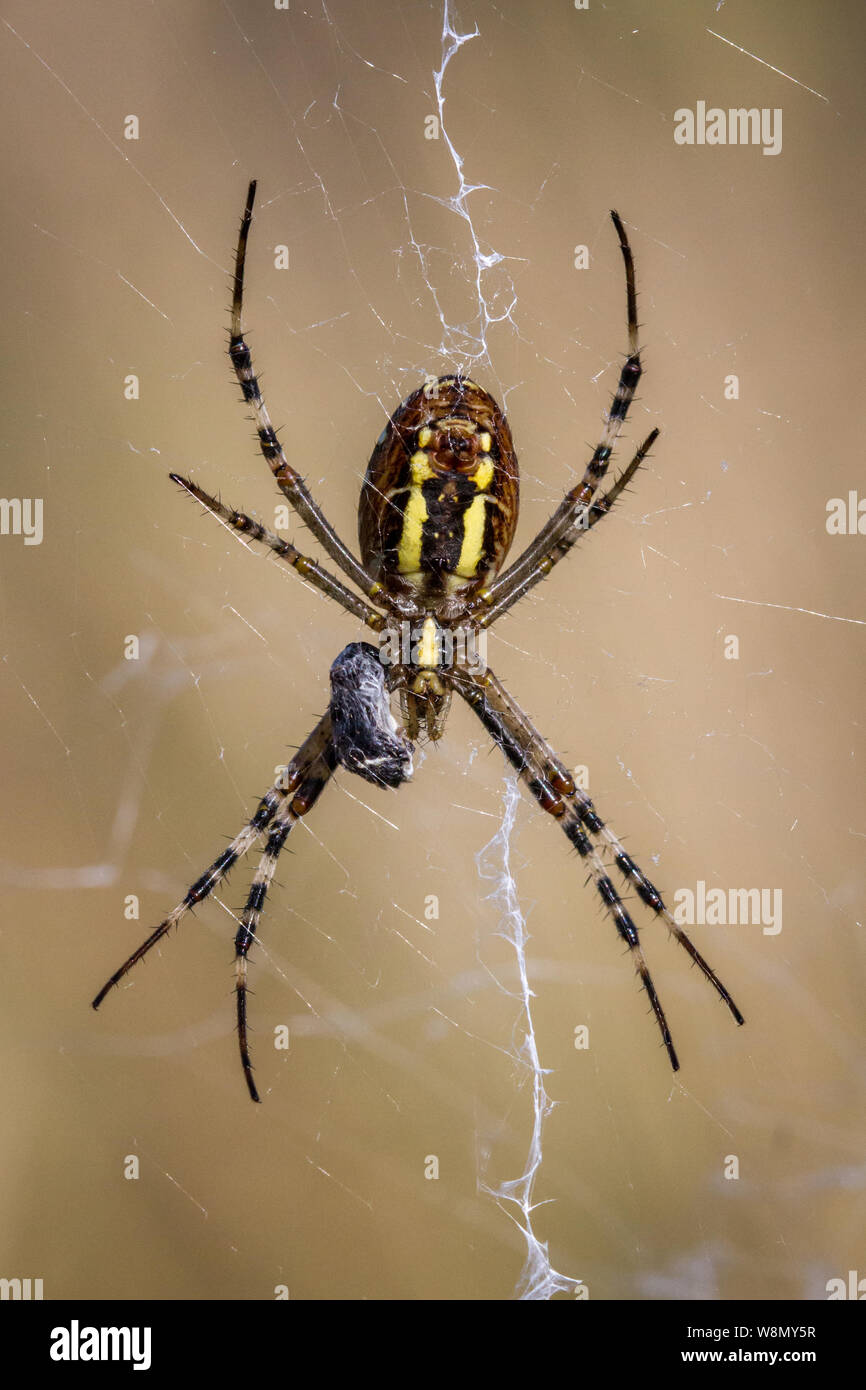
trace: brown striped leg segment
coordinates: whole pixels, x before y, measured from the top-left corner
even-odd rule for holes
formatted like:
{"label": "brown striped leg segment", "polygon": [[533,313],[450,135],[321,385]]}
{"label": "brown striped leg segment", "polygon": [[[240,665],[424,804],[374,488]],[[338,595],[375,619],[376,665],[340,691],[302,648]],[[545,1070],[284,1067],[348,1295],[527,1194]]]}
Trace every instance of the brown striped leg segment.
{"label": "brown striped leg segment", "polygon": [[616,212],[612,211],[611,216],[618,235],[626,273],[629,353],[623,367],[600,441],[587,465],[580,483],[569,491],[556,511],[530,544],[504,573],[484,590],[475,607],[479,611],[504,599],[557,547],[591,507],[596,492],[606,473],[613,449],[634,397],[642,372],[637,334],[636,294],[633,258],[623,223]]}
{"label": "brown striped leg segment", "polygon": [[250,183],[236,252],[229,354],[245,400],[252,408],[262,452],[281,491],[344,574],[369,598],[384,597],[381,585],[372,578],[336,533],[313,498],[300,474],[290,465],[274,430],[252,364],[251,353],[243,337],[242,314],[245,256],[252,215],[256,186],[256,181]]}
{"label": "brown striped leg segment", "polygon": [[205,899],[216,889],[239,859],[243,857],[266,829],[283,803],[301,789],[311,761],[328,745],[330,736],[330,715],[325,715],[289,765],[285,776],[266,793],[253,816],[225,849],[187,891],[183,899],[166,918],[106,982],[93,1001],[92,1007],[97,1010],[108,992],[196,905]]}
{"label": "brown striped leg segment", "polygon": [[305,556],[289,543],[246,514],[228,507],[196,484],[180,475],[172,473],[168,475],[191,496],[198,501],[210,512],[238,532],[268,547],[277,557],[293,567],[303,579],[335,601],[375,631],[382,631],[386,622],[385,616],[366,604],[355,594],[315,561]]}
{"label": "brown striped leg segment", "polygon": [[598,816],[591,800],[582,793],[575,791],[575,799],[581,823],[605,840],[612,850],[618,869],[634,887],[640,900],[657,915],[663,917],[666,925],[679,944],[684,948],[727,1006],[738,1025],[744,1024],[744,1018],[727,989],[683,929],[676,922],[657,889],[626,851],[617,837],[607,824]]}
{"label": "brown striped leg segment", "polygon": [[542,556],[529,572],[515,582],[499,597],[476,602],[474,612],[481,615],[474,618],[480,628],[488,628],[551,572],[555,565],[568,554],[573,545],[590,529],[609,513],[618,497],[627,486],[644,460],[659,434],[659,429],[654,429],[641,446],[627,467],[608,492],[593,502],[587,513],[583,513],[577,522],[547,554]]}
{"label": "brown striped leg segment", "polygon": [[641,901],[666,920],[667,925],[727,1005],[739,1025],[744,1021],[730,994],[684,932],[673,920],[659,893],[627,853],[615,835],[598,816],[590,799],[575,787],[565,768],[513,699],[507,693],[490,671],[484,673],[454,672],[451,682],[471,707],[543,809],[556,818],[567,837],[586,864],[604,906],[613,919],[619,933],[628,946],[657,1021],[674,1072],[680,1068],[666,1019],[640,944],[638,930],[610,878],[598,848],[598,840],[609,846],[619,869],[633,885]]}
{"label": "brown striped leg segment", "polygon": [[292,828],[313,806],[330,778],[337,764],[333,743],[329,735],[326,745],[317,751],[307,765],[295,795],[281,807],[270,827],[267,843],[257,868],[235,938],[237,1025],[241,1061],[250,1096],[257,1103],[260,1099],[254,1081],[248,1041],[247,1002],[248,955],[251,945],[257,938],[257,931],[268,890],[273,878],[280,853]]}
{"label": "brown striped leg segment", "polygon": [[92,1002],[92,1007],[97,1010],[107,994],[183,917],[190,909],[210,895],[226,876],[237,861],[244,856],[266,828],[284,795],[276,784],[262,799],[254,816],[203,874],[188,890],[184,898],[137,949],[114,973],[103,986]]}

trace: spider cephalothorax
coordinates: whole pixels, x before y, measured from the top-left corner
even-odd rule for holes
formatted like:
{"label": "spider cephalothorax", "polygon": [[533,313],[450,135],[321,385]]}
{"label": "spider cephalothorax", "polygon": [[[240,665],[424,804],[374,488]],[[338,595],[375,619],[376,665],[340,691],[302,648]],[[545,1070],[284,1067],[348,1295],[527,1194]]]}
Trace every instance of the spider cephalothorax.
{"label": "spider cephalothorax", "polygon": [[[640,466],[659,432],[654,429],[606,494],[598,492],[640,378],[634,267],[626,232],[617,212],[611,214],[625,265],[629,349],[601,438],[578,481],[520,556],[500,574],[517,525],[519,472],[508,422],[493,397],[464,375],[434,378],[407,398],[388,421],[370,458],[359,504],[360,561],[337,535],[285,454],[270,421],[242,329],[244,263],[256,185],[251,183],[238,242],[229,353],[245,400],[252,409],[263,454],[282,493],[353,588],[246,514],[229,508],[190,480],[172,473],[171,478],[224,523],[265,546],[379,636],[379,647],[352,641],[331,666],[329,707],[244,827],[179,903],[98,992],[93,1007],[193,906],[208,896],[260,837],[267,837],[235,938],[238,1036],[244,1073],[251,1097],[258,1101],[247,1039],[247,962],[279,855],[294,824],[311,810],[338,765],[383,787],[398,788],[412,776],[412,742],[422,734],[440,739],[453,692],[465,699],[540,806],[557,821],[589,871],[602,903],[634,958],[674,1070],[679,1066],[666,1019],[649,973],[634,922],[608,872],[611,860],[642,903],[665,922],[740,1023],[744,1021],[730,995],[671,914],[657,891],[484,660],[478,637],[558,564],[585,532],[604,518]],[[390,695],[400,697],[401,724],[391,714]]]}

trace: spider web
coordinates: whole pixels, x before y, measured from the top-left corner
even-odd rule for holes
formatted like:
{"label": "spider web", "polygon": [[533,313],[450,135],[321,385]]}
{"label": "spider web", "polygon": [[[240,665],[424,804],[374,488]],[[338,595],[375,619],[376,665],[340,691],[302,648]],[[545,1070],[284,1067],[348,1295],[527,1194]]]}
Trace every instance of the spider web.
{"label": "spider web", "polygon": [[[812,483],[824,433],[801,409],[818,378],[779,377],[773,324],[797,247],[755,234],[755,210],[784,162],[723,150],[709,185],[667,202],[654,185],[682,190],[666,162],[672,109],[694,95],[681,71],[661,98],[654,83],[688,40],[737,105],[784,106],[808,129],[854,130],[814,48],[788,52],[786,19],[753,33],[742,8],[665,6],[655,28],[641,4],[535,17],[496,3],[277,6],[85,6],[92,51],[47,10],[22,1],[3,6],[11,199],[5,217],[24,253],[10,334],[29,392],[9,394],[9,492],[46,496],[46,544],[11,554],[5,694],[22,741],[11,740],[4,877],[42,994],[16,1002],[12,1112],[67,1120],[66,1171],[81,1177],[95,1133],[105,1160],[54,1288],[125,1296],[265,1296],[276,1281],[317,1295],[583,1297],[587,1285],[627,1297],[820,1296],[826,1277],[855,1266],[844,1195],[862,1186],[862,1140],[849,1101],[861,1088],[858,1028],[862,817],[847,784],[862,734],[848,657],[863,628],[854,546],[821,549],[824,494],[847,495],[853,439]],[[442,746],[419,749],[414,783],[390,798],[341,772],[281,858],[253,969],[254,1062],[266,1105],[249,1116],[232,1039],[230,940],[258,853],[91,1018],[85,1008],[96,987],[208,863],[322,711],[329,662],[356,633],[334,609],[172,493],[165,474],[183,472],[274,526],[275,498],[219,354],[236,222],[249,176],[260,181],[245,300],[250,342],[272,416],[330,518],[351,544],[364,461],[386,416],[424,378],[470,370],[509,410],[522,470],[521,545],[556,506],[595,443],[625,347],[625,285],[607,208],[623,213],[635,249],[647,372],[621,454],[660,422],[665,433],[639,487],[554,577],[490,635],[490,663],[571,764],[589,763],[591,793],[641,865],[668,891],[682,882],[785,883],[786,925],[777,941],[750,927],[698,938],[735,993],[751,985],[747,1030],[735,1031],[650,923],[644,940],[687,1070],[671,1084],[631,973],[557,829],[533,808],[465,709],[454,709]],[[94,1263],[86,1233],[107,1202],[137,1261]],[[813,335],[845,320],[851,290],[830,285],[808,301]],[[129,1151],[149,1175],[141,1227],[112,1174]],[[26,1130],[37,1195],[56,1181],[37,1117]],[[752,1162],[750,1198],[717,1179],[722,1156],[743,1150]],[[830,343],[819,368],[821,396],[832,403],[842,360]],[[744,660],[719,671],[715,646],[732,630],[743,638]],[[32,1213],[21,1244],[38,1263],[52,1247]],[[734,416],[718,384],[733,369],[750,383]],[[725,291],[744,282],[759,308],[726,314]],[[141,399],[118,404],[126,374],[139,374]],[[123,137],[126,112],[142,115],[139,141]],[[578,1023],[591,1024],[587,1054],[571,1046]],[[277,1024],[290,1030],[288,1054],[270,1045]],[[135,661],[119,656],[127,632],[140,637]],[[780,1075],[761,1026],[792,1066]],[[119,920],[128,894],[139,899],[139,919]],[[411,1182],[432,1155],[440,1177]],[[315,551],[293,519],[283,534]],[[803,1101],[796,1062],[814,1079]]]}

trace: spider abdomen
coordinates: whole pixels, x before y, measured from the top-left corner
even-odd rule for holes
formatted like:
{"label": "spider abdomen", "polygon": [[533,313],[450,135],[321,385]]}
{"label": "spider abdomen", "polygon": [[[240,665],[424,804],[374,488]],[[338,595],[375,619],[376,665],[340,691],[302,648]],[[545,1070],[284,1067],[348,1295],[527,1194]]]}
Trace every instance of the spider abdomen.
{"label": "spider abdomen", "polygon": [[431,603],[467,594],[487,583],[500,570],[516,528],[519,500],[518,468],[508,421],[493,398],[470,379],[450,375],[416,391],[399,406],[377,442],[368,466],[359,507],[359,535],[363,562],[378,580],[412,592]]}

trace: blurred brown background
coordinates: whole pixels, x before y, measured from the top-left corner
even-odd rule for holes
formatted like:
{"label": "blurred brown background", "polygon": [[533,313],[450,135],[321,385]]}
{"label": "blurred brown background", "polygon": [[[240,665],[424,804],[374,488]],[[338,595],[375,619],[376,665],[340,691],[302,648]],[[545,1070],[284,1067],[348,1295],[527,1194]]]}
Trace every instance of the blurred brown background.
{"label": "blurred brown background", "polygon": [[[748,1016],[740,1031],[659,923],[634,906],[684,1067],[674,1080],[623,948],[557,828],[522,796],[509,851],[527,927],[535,1029],[551,1099],[533,1221],[555,1268],[603,1299],[824,1298],[827,1279],[866,1272],[864,1229],[863,671],[865,537],[827,535],[826,502],[865,486],[862,467],[863,11],[857,4],[765,3],[461,4],[453,28],[479,34],[456,51],[443,78],[447,133],[462,159],[479,246],[505,258],[481,277],[494,322],[474,354],[441,324],[478,327],[471,231],[452,203],[459,181],[445,138],[424,139],[443,51],[440,1],[276,7],[268,0],[170,4],[4,2],[0,28],[5,290],[3,496],[45,499],[42,545],[1,537],[4,756],[1,1276],[41,1277],[49,1297],[272,1298],[279,1284],[297,1298],[510,1298],[526,1252],[519,1229],[482,1188],[520,1175],[530,1143],[531,1094],[514,1052],[520,1033],[514,959],[475,857],[498,830],[509,777],[467,709],[454,709],[444,743],[422,754],[413,785],[388,795],[342,773],[282,858],[252,976],[259,1108],[247,1101],[233,1036],[232,938],[254,857],[93,1015],[90,997],[232,835],[326,704],[328,665],[358,626],[195,509],[166,479],[174,468],[273,524],[276,498],[225,358],[229,266],[248,178],[260,180],[248,267],[247,326],[274,420],[332,520],[353,543],[359,478],[387,413],[426,376],[466,366],[507,405],[523,473],[520,546],[551,512],[597,439],[627,340],[622,264],[607,210],[620,209],[635,247],[646,371],[618,462],[658,423],[663,435],[630,496],[490,638],[489,660],[571,765],[587,764],[595,802],[660,887],[781,888],[784,926],[697,926],[694,934]],[[783,150],[676,145],[673,112],[696,104],[783,109]],[[291,1029],[289,1053],[271,1046],[280,1023]],[[139,660],[123,659],[127,635],[140,637]],[[127,375],[140,378],[140,400],[123,398]]]}

